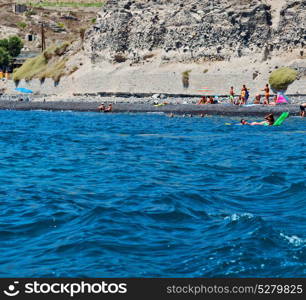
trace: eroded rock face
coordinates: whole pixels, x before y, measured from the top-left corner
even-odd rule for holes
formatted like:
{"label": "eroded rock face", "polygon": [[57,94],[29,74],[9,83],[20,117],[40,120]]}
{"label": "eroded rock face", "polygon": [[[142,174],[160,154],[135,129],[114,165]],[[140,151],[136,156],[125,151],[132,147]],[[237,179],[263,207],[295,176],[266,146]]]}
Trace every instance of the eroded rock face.
{"label": "eroded rock face", "polygon": [[234,56],[242,56],[262,52],[264,60],[274,51],[287,51],[292,48],[304,48],[306,41],[306,0],[295,1],[291,0],[285,1],[283,6],[277,18],[277,26],[273,25],[272,8],[266,0],[203,0],[199,1],[193,0],[136,0],[132,1],[108,1],[99,14],[95,26],[87,32],[86,42],[86,48],[93,62],[105,59],[115,61],[129,59],[134,62],[141,61],[151,53],[158,52],[162,61],[169,62],[175,61],[186,62],[190,61],[221,60],[229,59]]}

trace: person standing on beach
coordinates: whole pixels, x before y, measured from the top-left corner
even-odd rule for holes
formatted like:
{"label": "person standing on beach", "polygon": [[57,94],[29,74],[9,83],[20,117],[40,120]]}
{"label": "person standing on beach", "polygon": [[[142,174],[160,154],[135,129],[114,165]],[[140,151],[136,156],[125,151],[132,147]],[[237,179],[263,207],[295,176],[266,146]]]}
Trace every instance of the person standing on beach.
{"label": "person standing on beach", "polygon": [[270,90],[269,85],[270,84],[266,84],[265,88],[261,91],[264,91],[265,93],[265,97],[264,104],[269,105]]}
{"label": "person standing on beach", "polygon": [[305,117],[305,113],[306,103],[304,103],[300,105],[300,115],[301,117]]}
{"label": "person standing on beach", "polygon": [[249,89],[245,86],[247,85],[242,86],[245,88],[245,92],[246,96],[245,99],[245,104],[246,104],[249,98]]}
{"label": "person standing on beach", "polygon": [[246,85],[243,85],[243,86],[241,90],[241,100],[240,105],[246,104],[247,98],[247,90]]}
{"label": "person standing on beach", "polygon": [[230,89],[230,94],[229,98],[231,103],[234,104],[235,100],[234,102],[234,95],[235,95],[234,91],[234,87],[232,86]]}

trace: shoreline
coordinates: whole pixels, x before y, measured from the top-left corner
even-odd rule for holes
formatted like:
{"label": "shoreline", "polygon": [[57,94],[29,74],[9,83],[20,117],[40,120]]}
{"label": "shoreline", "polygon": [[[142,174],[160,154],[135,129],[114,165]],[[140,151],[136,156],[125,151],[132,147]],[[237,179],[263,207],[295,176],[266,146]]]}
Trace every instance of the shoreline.
{"label": "shoreline", "polygon": [[[208,115],[239,116],[263,116],[269,113],[280,114],[285,111],[287,111],[292,115],[299,115],[300,111],[299,105],[293,104],[274,106],[254,105],[248,106],[239,106],[228,104],[211,104],[207,105],[185,104],[169,104],[161,106],[157,106],[147,103],[117,103],[113,101],[104,101],[104,103],[113,103],[113,108],[112,113],[163,113],[170,114],[172,113],[178,115],[183,114],[202,115],[200,114]],[[44,102],[38,101],[25,102],[15,101],[0,101],[0,110],[15,110],[22,111],[35,110],[58,111],[92,112],[100,112],[97,107],[101,104],[101,101],[97,102],[58,101],[48,101]]]}

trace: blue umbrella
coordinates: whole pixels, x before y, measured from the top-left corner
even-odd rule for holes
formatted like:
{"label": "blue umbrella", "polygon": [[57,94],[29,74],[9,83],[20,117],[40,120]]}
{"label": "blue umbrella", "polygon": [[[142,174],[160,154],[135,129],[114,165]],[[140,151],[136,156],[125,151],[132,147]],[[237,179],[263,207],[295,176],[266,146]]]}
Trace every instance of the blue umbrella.
{"label": "blue umbrella", "polygon": [[25,88],[16,88],[15,90],[22,93],[29,93],[27,94],[33,93],[33,91],[29,89]]}

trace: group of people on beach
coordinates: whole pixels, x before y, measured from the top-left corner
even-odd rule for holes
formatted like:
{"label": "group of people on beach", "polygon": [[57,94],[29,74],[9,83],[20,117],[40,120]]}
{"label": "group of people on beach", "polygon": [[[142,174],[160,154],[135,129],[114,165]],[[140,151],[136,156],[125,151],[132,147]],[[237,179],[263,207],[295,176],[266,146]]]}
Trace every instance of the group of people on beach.
{"label": "group of people on beach", "polygon": [[[241,89],[240,95],[237,98],[233,86],[230,87],[229,96],[230,103],[234,104],[235,105],[243,105],[247,104],[248,101],[250,96],[249,90],[246,85],[243,85]],[[266,84],[264,88],[265,89],[260,90],[264,92],[264,96],[263,105],[267,105],[274,106],[278,104],[278,96],[276,95],[273,100],[273,101],[270,102],[270,97],[271,97],[269,84]],[[210,104],[215,104],[219,102],[211,96],[202,96],[202,98],[198,101],[197,105]],[[262,96],[260,94],[256,94],[253,104],[261,104],[261,100]]]}
{"label": "group of people on beach", "polygon": [[241,92],[238,98],[239,99],[235,99],[235,94],[233,85],[230,89],[229,94],[229,98],[231,103],[237,105],[242,105],[246,104],[249,98],[249,89],[245,86],[247,85],[243,85]]}
{"label": "group of people on beach", "polygon": [[[230,97],[231,103],[238,105],[245,105],[247,102],[249,98],[249,89],[245,86],[247,85],[243,85],[240,96],[239,95],[238,101],[235,102],[234,95],[234,89],[235,88],[231,87],[230,92]],[[269,84],[266,84],[264,88],[265,89],[260,90],[264,92],[264,96],[263,105],[267,105],[274,106],[278,104],[278,96],[276,95],[274,96],[273,101],[270,102],[270,97],[271,97]],[[261,98],[262,98],[261,94],[256,94],[253,104],[261,104]]]}
{"label": "group of people on beach", "polygon": [[[234,87],[230,87],[229,98],[232,104],[238,105],[242,105],[246,104],[249,98],[249,89],[244,84],[241,90],[241,93],[236,101],[235,96]],[[260,122],[256,122],[248,123],[246,120],[242,119],[241,122],[242,125],[262,125],[269,126],[273,125],[275,121],[272,113],[266,116],[264,121]],[[277,95],[274,99],[270,104],[270,91],[269,84],[266,84],[265,88],[261,91],[265,92],[263,105],[277,105]],[[219,102],[211,96],[203,96],[197,104],[201,105],[204,104],[215,104]],[[97,107],[100,112],[112,112],[113,108],[111,103],[106,107],[103,103]],[[300,116],[305,118],[306,114],[305,111],[306,103],[300,104]],[[257,94],[254,101],[254,104],[260,104],[261,95]],[[170,118],[174,116],[173,114],[170,114]]]}
{"label": "group of people on beach", "polygon": [[[230,96],[229,97],[232,104],[241,105],[246,105],[249,98],[249,89],[245,86],[247,85],[243,85],[241,92],[237,100],[235,100],[235,96],[234,87],[231,87],[229,92]],[[266,84],[264,88],[265,89],[260,90],[264,92],[264,96],[263,105],[269,105],[273,106],[277,105],[277,101],[278,99],[276,94],[272,102],[270,102],[270,97],[271,97],[269,84]],[[253,104],[261,104],[261,97],[263,97],[259,94],[256,94]]]}
{"label": "group of people on beach", "polygon": [[200,102],[196,103],[200,105],[205,104],[215,104],[218,102],[211,96],[208,97],[204,96],[198,101]]}

